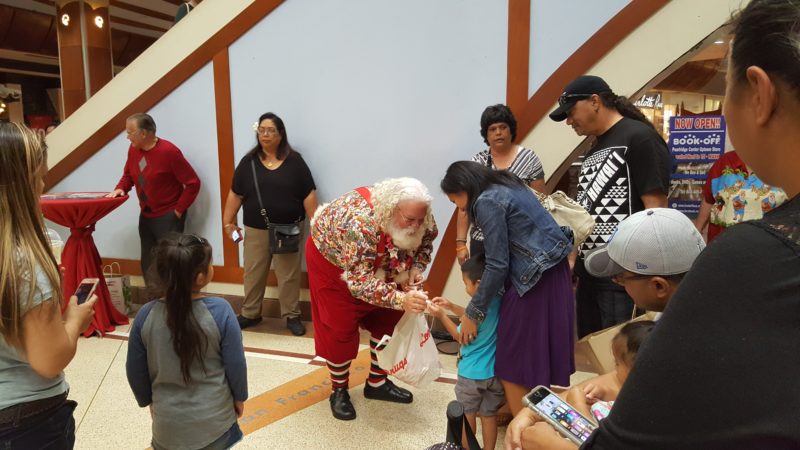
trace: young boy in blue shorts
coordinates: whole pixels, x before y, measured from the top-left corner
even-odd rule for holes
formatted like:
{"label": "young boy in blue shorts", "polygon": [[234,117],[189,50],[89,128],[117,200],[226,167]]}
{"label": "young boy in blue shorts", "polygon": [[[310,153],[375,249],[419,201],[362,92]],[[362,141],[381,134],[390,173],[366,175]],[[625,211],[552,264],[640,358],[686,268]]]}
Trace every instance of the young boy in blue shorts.
{"label": "young boy in blue shorts", "polygon": [[[463,405],[465,413],[472,430],[476,430],[476,416],[480,413],[483,444],[484,449],[495,449],[497,434],[496,416],[499,409],[504,403],[504,391],[500,380],[496,378],[494,373],[496,345],[496,332],[499,316],[501,297],[499,292],[491,303],[485,318],[478,328],[477,338],[469,345],[461,348],[458,369],[458,378],[455,390],[457,400]],[[459,327],[447,316],[447,310],[461,317],[464,313],[464,308],[456,305],[441,297],[435,297],[428,308],[432,314],[441,321],[449,333],[457,340],[460,334]],[[485,266],[485,260],[482,253],[465,261],[461,267],[463,279],[468,295],[473,296],[478,288]]]}

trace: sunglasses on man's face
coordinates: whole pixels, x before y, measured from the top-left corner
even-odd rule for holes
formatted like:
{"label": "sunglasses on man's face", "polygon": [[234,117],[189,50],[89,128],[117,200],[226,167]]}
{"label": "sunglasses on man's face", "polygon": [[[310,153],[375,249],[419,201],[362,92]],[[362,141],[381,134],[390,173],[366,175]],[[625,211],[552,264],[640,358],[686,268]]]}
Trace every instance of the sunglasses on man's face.
{"label": "sunglasses on man's face", "polygon": [[594,94],[562,94],[558,99],[558,103],[560,107],[567,103],[574,101],[582,100],[590,97]]}

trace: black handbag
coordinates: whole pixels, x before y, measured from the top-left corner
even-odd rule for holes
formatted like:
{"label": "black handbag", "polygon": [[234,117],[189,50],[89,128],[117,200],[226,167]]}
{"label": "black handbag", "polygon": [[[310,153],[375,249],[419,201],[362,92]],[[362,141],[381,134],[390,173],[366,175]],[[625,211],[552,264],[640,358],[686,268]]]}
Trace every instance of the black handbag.
{"label": "black handbag", "polygon": [[256,175],[255,166],[255,160],[251,158],[251,167],[261,215],[263,217],[269,233],[269,249],[271,254],[283,254],[294,253],[299,252],[302,235],[302,219],[290,224],[280,224],[270,222],[264,207]]}

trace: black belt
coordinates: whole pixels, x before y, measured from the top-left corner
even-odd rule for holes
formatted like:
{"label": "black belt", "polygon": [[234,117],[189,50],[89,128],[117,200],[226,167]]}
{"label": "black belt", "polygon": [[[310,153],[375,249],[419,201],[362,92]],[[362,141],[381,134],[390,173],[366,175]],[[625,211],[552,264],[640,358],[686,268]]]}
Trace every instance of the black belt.
{"label": "black belt", "polygon": [[0,426],[12,424],[24,419],[52,410],[60,406],[66,402],[68,393],[65,393],[55,396],[14,405],[4,409],[0,410]]}

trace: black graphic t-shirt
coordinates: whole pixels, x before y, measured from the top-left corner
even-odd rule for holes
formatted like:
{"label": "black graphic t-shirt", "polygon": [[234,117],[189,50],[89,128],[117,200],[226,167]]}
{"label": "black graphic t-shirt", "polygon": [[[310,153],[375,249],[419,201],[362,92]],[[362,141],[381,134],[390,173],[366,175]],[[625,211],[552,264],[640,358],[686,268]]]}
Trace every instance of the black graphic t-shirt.
{"label": "black graphic t-shirt", "polygon": [[623,118],[597,139],[596,144],[584,160],[578,180],[577,201],[587,209],[595,221],[595,228],[581,247],[581,253],[601,245],[605,245],[616,230],[618,223],[632,214],[645,209],[640,196],[653,191],[668,192],[672,163],[666,144],[659,134],[647,124],[628,118]]}

